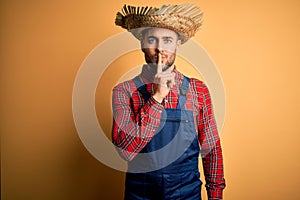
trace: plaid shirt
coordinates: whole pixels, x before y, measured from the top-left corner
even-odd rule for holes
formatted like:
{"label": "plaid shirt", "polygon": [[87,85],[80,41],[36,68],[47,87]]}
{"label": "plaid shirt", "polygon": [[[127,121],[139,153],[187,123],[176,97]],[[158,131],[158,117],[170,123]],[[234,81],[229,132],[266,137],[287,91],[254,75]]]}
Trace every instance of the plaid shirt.
{"label": "plaid shirt", "polygon": [[[112,101],[114,120],[113,118],[112,141],[118,148],[119,152],[123,158],[129,161],[133,159],[135,155],[141,151],[153,137],[160,124],[160,117],[164,108],[176,108],[178,101],[179,87],[182,83],[184,76],[174,68],[175,76],[175,85],[170,90],[163,103],[159,103],[152,97],[146,102],[138,91],[135,83],[131,80],[118,84],[113,90],[113,97]],[[213,113],[210,95],[208,89],[204,83],[196,79],[190,78],[190,86],[186,94],[186,102],[185,109],[193,110],[195,120],[195,125],[201,150],[207,192],[209,200],[213,200],[222,199],[222,192],[225,187],[225,180],[223,174],[223,166],[222,151],[219,137]],[[143,82],[147,84],[147,89],[150,94],[154,94],[155,86],[153,83],[153,74],[144,66],[140,77]]]}

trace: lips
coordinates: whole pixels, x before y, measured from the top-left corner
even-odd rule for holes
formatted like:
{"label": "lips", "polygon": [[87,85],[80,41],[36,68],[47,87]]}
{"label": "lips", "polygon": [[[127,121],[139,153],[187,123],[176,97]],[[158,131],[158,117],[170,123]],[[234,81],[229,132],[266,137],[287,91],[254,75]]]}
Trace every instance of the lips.
{"label": "lips", "polygon": [[[168,56],[162,54],[163,55],[160,57],[165,58]],[[158,55],[154,55],[154,58],[157,59],[158,57]]]}

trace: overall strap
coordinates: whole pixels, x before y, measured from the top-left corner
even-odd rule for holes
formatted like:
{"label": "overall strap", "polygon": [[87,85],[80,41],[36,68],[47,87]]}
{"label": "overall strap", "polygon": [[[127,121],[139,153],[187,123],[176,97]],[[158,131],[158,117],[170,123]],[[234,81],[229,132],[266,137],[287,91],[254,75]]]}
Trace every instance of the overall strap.
{"label": "overall strap", "polygon": [[179,96],[179,98],[177,108],[178,109],[184,108],[184,107],[186,100],[186,93],[189,87],[190,79],[191,78],[189,78],[185,76],[184,75],[184,79],[180,87]]}
{"label": "overall strap", "polygon": [[148,91],[147,92],[147,88],[146,86],[141,80],[139,76],[136,76],[133,80],[136,85],[136,86],[138,90],[142,95],[142,96],[145,101],[146,103],[150,97],[150,95]]}

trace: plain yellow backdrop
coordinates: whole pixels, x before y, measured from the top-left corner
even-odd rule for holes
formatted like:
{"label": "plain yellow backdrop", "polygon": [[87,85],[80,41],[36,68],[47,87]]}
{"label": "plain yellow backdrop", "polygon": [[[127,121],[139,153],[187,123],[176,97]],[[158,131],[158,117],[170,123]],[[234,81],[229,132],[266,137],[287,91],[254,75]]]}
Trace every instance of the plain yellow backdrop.
{"label": "plain yellow backdrop", "polygon": [[[0,11],[1,29],[1,71],[0,75],[1,99],[1,169],[1,195],[3,200],[25,200],[110,199],[117,200],[122,199],[124,174],[103,165],[89,154],[78,137],[72,117],[72,90],[77,71],[84,59],[93,48],[111,36],[124,30],[114,25],[115,14],[124,4],[143,5],[180,4],[186,1],[165,0],[158,2],[130,0],[126,1],[120,0],[102,1],[98,0],[78,1],[57,0],[51,1],[23,1],[1,1]],[[226,115],[225,124],[221,132],[227,187],[224,192],[224,199],[235,200],[269,199],[274,200],[300,200],[299,190],[300,151],[300,124],[299,56],[300,48],[300,0],[243,0],[239,1],[203,0],[194,0],[190,2],[200,6],[204,13],[204,26],[194,39],[203,46],[217,65],[223,80],[226,91]],[[109,137],[111,118],[109,106],[104,111],[102,106],[109,105],[111,85],[106,82],[111,75],[114,81],[123,74],[118,69],[122,69],[135,58],[138,65],[142,60],[142,55],[139,51],[117,59],[106,72],[106,76],[100,80],[96,98],[97,117]]]}

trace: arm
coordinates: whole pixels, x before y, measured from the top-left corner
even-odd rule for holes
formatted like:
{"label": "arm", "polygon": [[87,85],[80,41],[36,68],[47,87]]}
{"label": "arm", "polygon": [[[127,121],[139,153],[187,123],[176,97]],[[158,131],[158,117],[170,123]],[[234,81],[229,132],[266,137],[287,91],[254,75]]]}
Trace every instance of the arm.
{"label": "arm", "polygon": [[198,93],[199,101],[201,107],[199,115],[198,134],[201,147],[201,151],[203,163],[204,173],[208,198],[209,200],[213,200],[222,199],[222,192],[225,187],[225,182],[223,168],[223,163],[222,152],[219,135],[218,134],[216,123],[213,112],[211,99],[208,88],[202,82],[198,83],[200,93]]}
{"label": "arm", "polygon": [[164,107],[153,98],[154,97],[149,98],[148,102],[144,104],[138,113],[134,113],[133,108],[140,105],[141,103],[138,96],[134,96],[131,98],[130,94],[131,94],[130,90],[136,90],[134,83],[126,82],[127,83],[120,84],[113,89],[113,100],[112,98],[113,116],[112,141],[124,159],[128,160],[132,160],[136,154],[140,152],[153,137],[160,124],[160,117]]}

